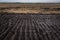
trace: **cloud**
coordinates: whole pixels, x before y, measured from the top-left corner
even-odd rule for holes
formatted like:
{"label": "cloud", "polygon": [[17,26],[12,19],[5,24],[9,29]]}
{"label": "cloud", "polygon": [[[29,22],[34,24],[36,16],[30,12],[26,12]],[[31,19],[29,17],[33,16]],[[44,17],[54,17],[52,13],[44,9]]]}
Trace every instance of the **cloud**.
{"label": "cloud", "polygon": [[0,0],[0,2],[60,2],[60,0]]}

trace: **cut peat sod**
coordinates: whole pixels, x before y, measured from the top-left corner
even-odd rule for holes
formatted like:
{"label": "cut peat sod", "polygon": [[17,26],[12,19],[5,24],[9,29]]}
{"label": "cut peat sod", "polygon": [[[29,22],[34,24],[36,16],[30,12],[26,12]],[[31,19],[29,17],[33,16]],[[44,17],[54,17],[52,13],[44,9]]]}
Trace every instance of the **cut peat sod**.
{"label": "cut peat sod", "polygon": [[60,15],[54,15],[56,14],[52,15],[48,15],[34,14],[15,14],[11,13],[13,14],[7,13],[0,13],[0,40],[60,40]]}

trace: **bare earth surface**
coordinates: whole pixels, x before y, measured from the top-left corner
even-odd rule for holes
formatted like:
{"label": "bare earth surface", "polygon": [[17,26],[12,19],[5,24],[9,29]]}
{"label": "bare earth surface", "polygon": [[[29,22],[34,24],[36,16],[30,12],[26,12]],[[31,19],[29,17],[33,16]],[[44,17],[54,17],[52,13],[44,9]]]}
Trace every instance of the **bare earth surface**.
{"label": "bare earth surface", "polygon": [[60,40],[60,4],[0,4],[0,40]]}
{"label": "bare earth surface", "polygon": [[10,13],[7,14],[3,13],[2,15],[0,12],[0,40],[60,40],[60,15],[47,15],[33,14],[8,14]]}

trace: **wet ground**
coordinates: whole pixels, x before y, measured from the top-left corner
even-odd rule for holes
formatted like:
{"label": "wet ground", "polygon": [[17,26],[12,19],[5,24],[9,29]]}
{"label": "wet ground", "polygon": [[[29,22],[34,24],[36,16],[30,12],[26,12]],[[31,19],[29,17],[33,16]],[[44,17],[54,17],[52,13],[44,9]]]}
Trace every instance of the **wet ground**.
{"label": "wet ground", "polygon": [[46,15],[36,14],[0,14],[0,40],[60,40],[60,15],[48,15],[44,14]]}

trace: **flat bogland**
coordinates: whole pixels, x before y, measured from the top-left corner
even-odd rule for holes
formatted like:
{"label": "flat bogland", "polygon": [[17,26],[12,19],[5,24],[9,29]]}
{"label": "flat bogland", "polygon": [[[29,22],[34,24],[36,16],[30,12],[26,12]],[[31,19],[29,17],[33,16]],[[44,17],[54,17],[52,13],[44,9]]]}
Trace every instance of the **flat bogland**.
{"label": "flat bogland", "polygon": [[60,14],[60,4],[54,3],[56,4],[50,3],[52,4],[46,3],[7,3],[3,4],[5,3],[0,3],[0,12],[4,12],[13,13],[34,13],[47,14]]}

